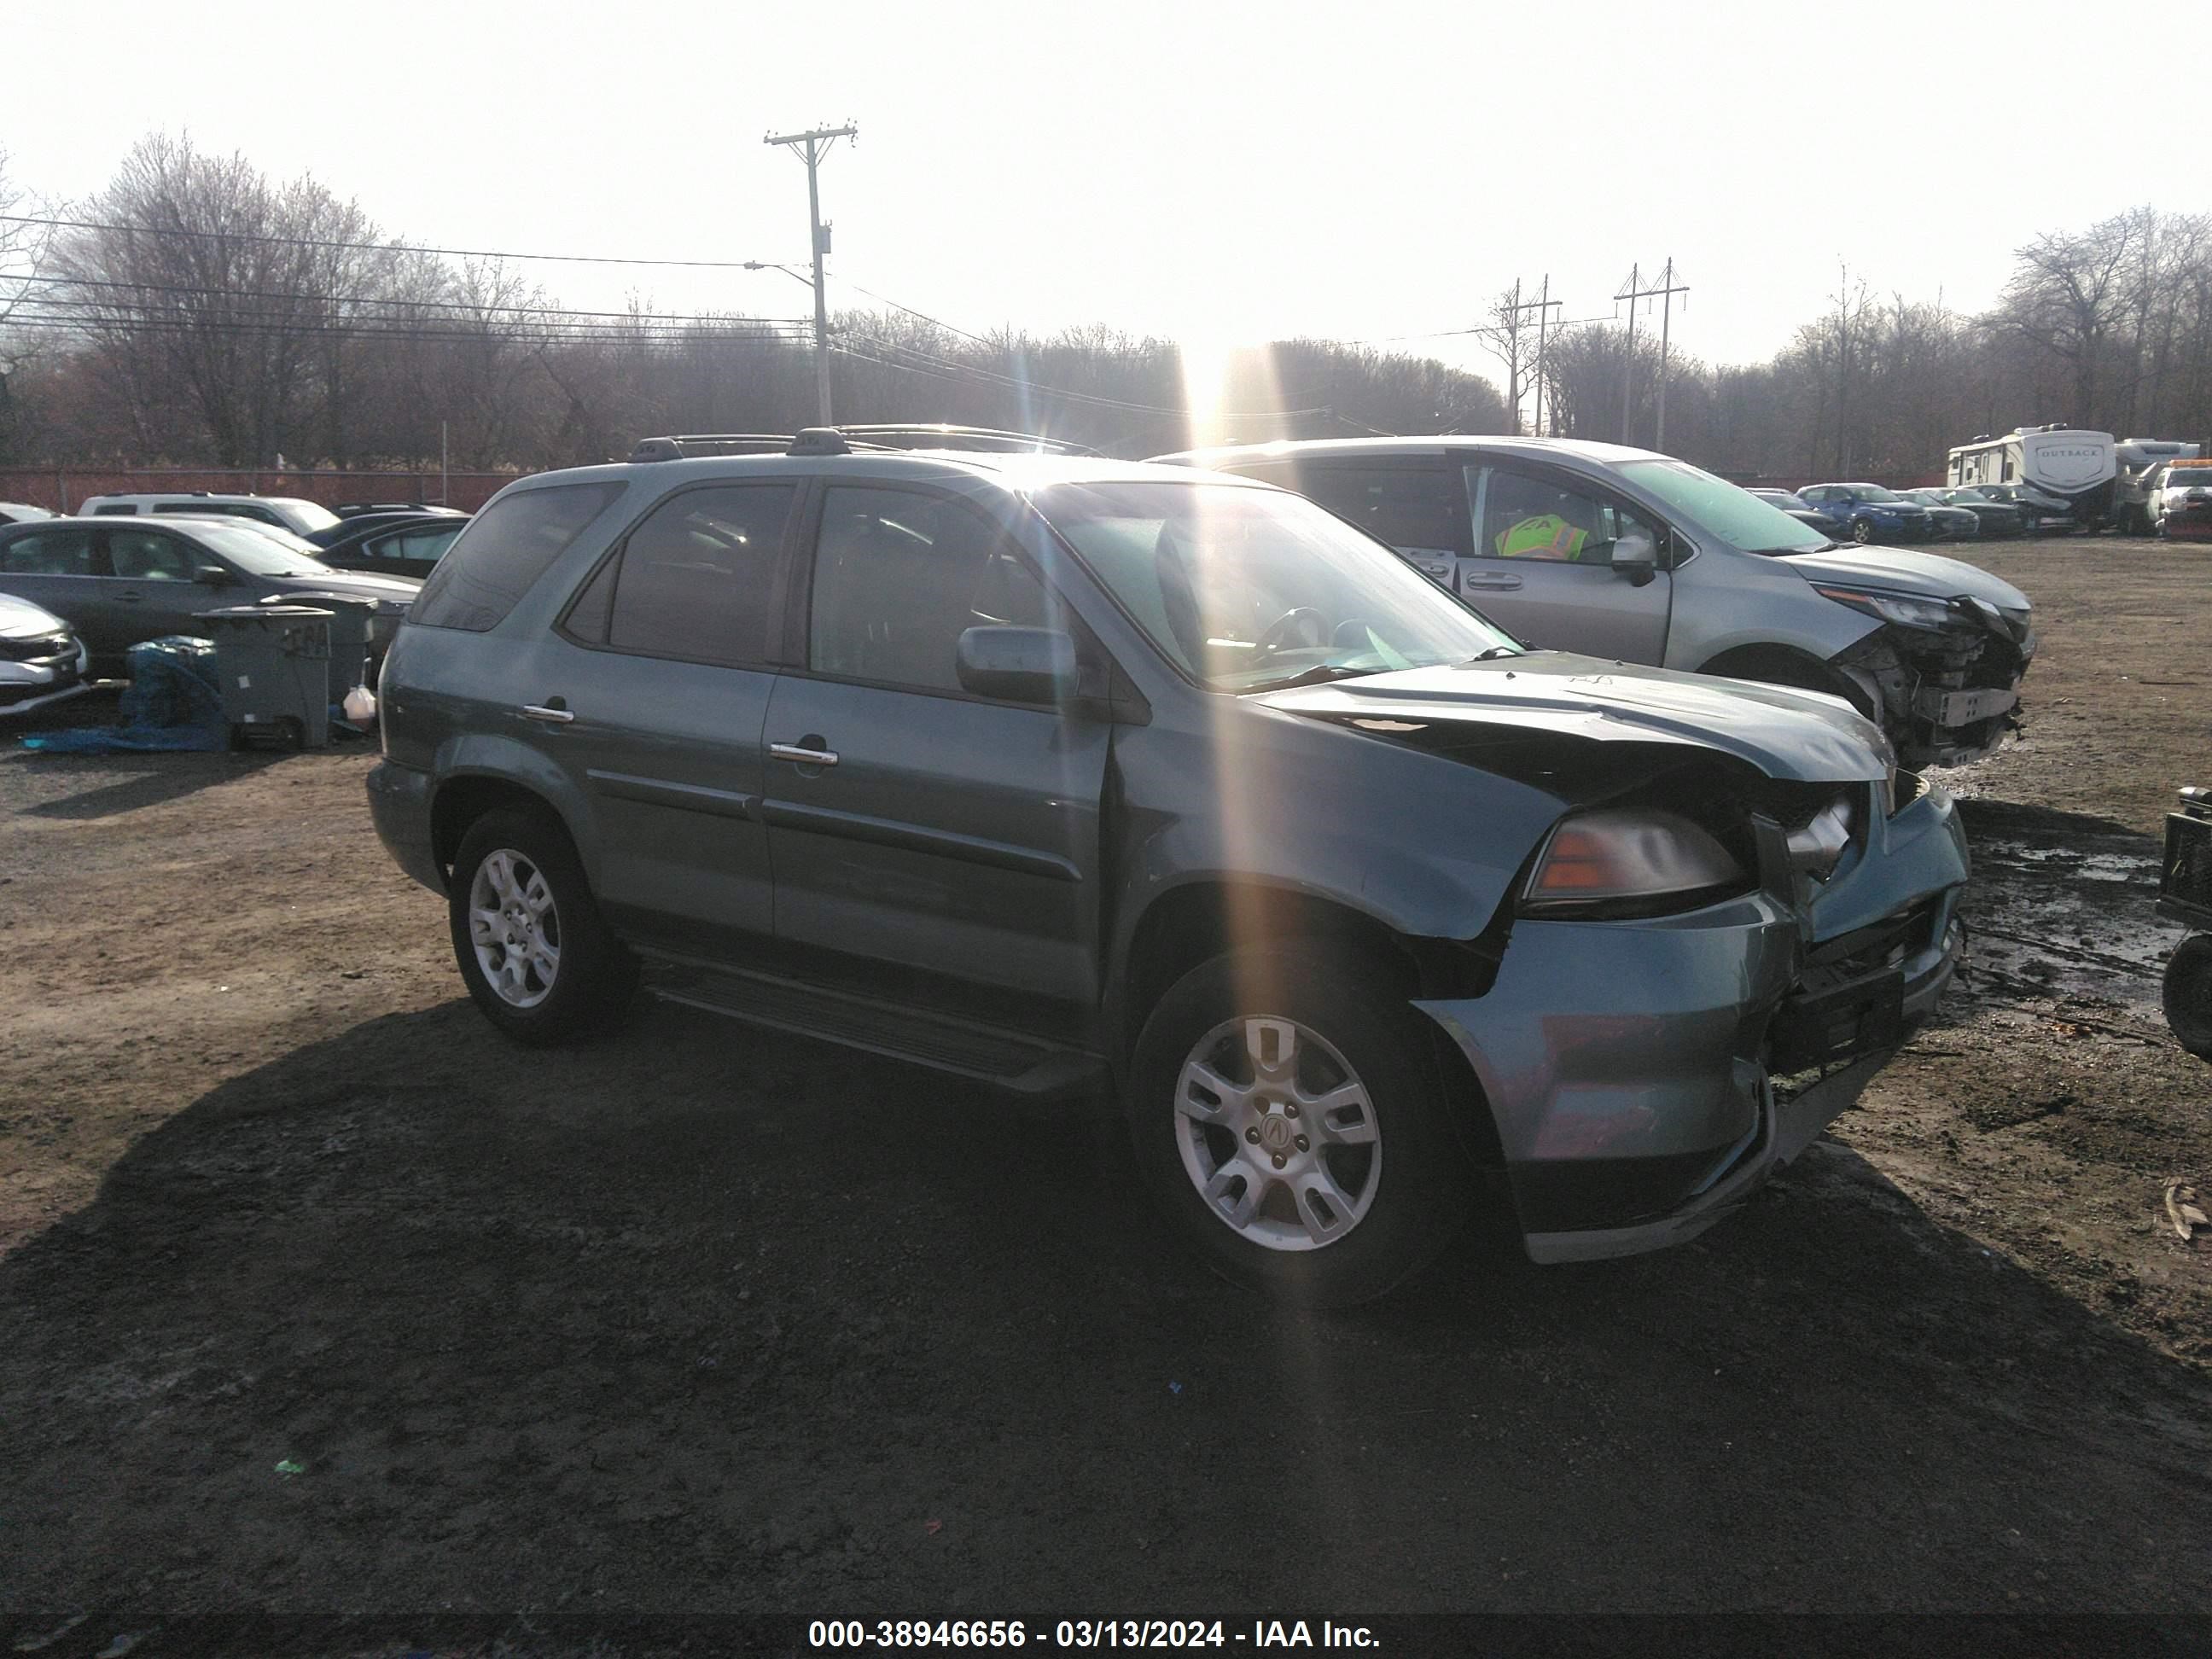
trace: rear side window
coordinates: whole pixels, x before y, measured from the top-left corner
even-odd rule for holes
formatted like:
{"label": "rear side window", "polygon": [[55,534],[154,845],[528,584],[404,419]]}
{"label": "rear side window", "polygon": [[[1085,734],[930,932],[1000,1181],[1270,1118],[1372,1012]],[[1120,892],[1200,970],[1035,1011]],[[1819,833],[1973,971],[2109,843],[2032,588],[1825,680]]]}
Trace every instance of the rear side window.
{"label": "rear side window", "polygon": [[94,574],[93,532],[86,529],[56,529],[41,531],[13,538],[0,545],[0,571],[12,574],[88,576]]}
{"label": "rear side window", "polygon": [[102,504],[94,509],[94,516],[111,515],[134,515],[139,510],[135,503]]}
{"label": "rear side window", "polygon": [[501,623],[528,589],[624,488],[619,481],[553,486],[519,491],[499,500],[473,519],[447,556],[442,557],[409,610],[410,623],[484,632]]}
{"label": "rear side window", "polygon": [[[604,639],[615,650],[714,662],[758,663],[768,655],[772,588],[786,526],[797,493],[790,483],[692,489],[664,502],[629,534],[618,555],[594,578],[586,599],[596,601],[611,583]],[[578,621],[587,625],[597,617],[589,605],[580,605]]]}
{"label": "rear side window", "polygon": [[1355,467],[1316,465],[1300,470],[1297,486],[1310,498],[1395,550],[1443,551],[1464,556],[1470,552],[1471,510],[1460,468]]}

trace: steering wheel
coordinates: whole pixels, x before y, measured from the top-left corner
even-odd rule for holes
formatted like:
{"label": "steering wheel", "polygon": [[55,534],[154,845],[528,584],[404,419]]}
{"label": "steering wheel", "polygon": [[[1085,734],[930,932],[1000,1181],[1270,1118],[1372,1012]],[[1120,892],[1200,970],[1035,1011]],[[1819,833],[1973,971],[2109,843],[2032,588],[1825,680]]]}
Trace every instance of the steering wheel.
{"label": "steering wheel", "polygon": [[1255,643],[1255,655],[1263,657],[1281,650],[1292,642],[1291,635],[1302,635],[1295,642],[1312,648],[1328,644],[1329,632],[1326,618],[1318,610],[1310,606],[1298,606],[1285,612],[1267,626]]}

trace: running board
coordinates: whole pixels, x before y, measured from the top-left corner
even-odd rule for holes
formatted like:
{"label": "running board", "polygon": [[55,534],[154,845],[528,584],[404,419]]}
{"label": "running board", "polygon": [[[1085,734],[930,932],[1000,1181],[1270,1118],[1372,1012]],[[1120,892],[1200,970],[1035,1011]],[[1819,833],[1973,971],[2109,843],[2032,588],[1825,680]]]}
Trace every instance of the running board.
{"label": "running board", "polygon": [[644,988],[662,1000],[985,1082],[1024,1095],[1056,1095],[1099,1085],[1107,1076],[1103,1060],[1093,1053],[999,1027],[761,973],[710,966],[679,958],[648,956],[643,976]]}

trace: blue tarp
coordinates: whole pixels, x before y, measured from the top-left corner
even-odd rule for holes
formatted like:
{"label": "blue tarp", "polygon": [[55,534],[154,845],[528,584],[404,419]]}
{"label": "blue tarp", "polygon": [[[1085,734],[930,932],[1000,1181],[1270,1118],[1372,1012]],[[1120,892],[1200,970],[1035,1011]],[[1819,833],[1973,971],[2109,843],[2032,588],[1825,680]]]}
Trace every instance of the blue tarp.
{"label": "blue tarp", "polygon": [[130,683],[119,700],[120,724],[112,727],[76,728],[25,736],[25,748],[63,754],[228,750],[230,738],[214,665],[214,647],[209,640],[187,636],[168,636],[134,645],[128,653]]}

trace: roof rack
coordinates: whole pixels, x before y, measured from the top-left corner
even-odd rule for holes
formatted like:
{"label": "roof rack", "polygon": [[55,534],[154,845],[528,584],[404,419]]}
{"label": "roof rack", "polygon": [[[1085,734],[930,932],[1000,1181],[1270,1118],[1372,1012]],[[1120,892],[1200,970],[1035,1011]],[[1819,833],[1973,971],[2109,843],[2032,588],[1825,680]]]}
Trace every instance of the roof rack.
{"label": "roof rack", "polygon": [[638,441],[629,459],[634,464],[700,457],[764,454],[824,455],[863,451],[933,448],[1007,453],[1031,453],[1093,457],[1099,453],[1089,447],[1036,434],[951,424],[866,424],[807,428],[795,434],[696,434],[649,437]]}

